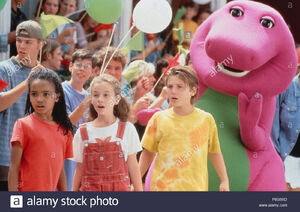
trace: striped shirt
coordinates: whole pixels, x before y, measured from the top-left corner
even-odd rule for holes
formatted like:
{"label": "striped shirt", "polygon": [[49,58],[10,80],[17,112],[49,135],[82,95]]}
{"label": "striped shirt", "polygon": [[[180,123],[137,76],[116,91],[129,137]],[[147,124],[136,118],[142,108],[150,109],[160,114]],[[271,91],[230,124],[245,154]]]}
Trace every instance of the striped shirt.
{"label": "striped shirt", "polygon": [[9,51],[8,50],[8,35],[6,34],[0,34],[0,53],[5,52]]}
{"label": "striped shirt", "polygon": [[[9,166],[10,162],[11,153],[10,142],[11,137],[13,128],[16,120],[24,116],[25,107],[27,95],[27,90],[14,104],[5,110],[0,112],[0,166]],[[1,62],[0,63],[0,78],[5,81],[9,84],[4,90],[0,92],[0,98],[6,92],[12,89],[25,80],[28,76],[31,70],[31,68],[24,66],[17,62],[13,56],[11,59]]]}

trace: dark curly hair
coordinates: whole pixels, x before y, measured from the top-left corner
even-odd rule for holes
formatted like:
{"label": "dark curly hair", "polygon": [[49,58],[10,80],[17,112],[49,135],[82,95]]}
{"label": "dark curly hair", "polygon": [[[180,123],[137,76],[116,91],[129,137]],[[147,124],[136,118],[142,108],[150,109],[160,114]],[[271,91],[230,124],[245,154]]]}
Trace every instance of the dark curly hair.
{"label": "dark curly hair", "polygon": [[28,115],[34,112],[34,109],[31,104],[29,94],[30,94],[31,84],[35,79],[45,80],[53,84],[55,88],[55,93],[58,94],[59,98],[58,102],[55,103],[52,113],[53,121],[55,121],[63,131],[65,136],[66,135],[68,134],[68,130],[72,132],[73,128],[73,126],[70,120],[66,111],[66,107],[64,94],[63,89],[61,85],[61,81],[59,77],[54,71],[45,68],[34,71],[31,75],[28,80],[28,92],[25,110],[25,115]]}

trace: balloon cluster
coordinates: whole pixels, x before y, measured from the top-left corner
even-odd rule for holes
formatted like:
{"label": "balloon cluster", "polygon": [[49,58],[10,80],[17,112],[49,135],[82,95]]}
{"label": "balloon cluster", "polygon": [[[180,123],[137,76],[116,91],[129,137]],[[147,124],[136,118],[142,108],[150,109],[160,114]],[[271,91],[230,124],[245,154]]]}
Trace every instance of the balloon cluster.
{"label": "balloon cluster", "polygon": [[[103,64],[100,71],[100,75],[103,74],[113,57],[117,51],[135,26],[141,31],[145,33],[157,33],[162,31],[170,24],[172,17],[172,10],[170,4],[165,0],[140,0],[134,9],[133,14],[133,25],[121,40],[111,56],[104,67],[105,62]],[[113,32],[115,28],[116,22],[120,17],[122,13],[123,7],[123,0],[84,0],[86,11],[89,15],[92,18],[98,22],[104,24],[109,24],[114,23]],[[105,61],[107,56],[108,47],[105,54],[104,61]],[[110,45],[112,39],[113,33],[112,33],[108,46]]]}
{"label": "balloon cluster", "polygon": [[[134,9],[133,14],[133,24],[141,31],[147,33],[157,33],[162,31],[170,24],[172,17],[172,10],[170,4],[165,0],[140,0]],[[104,24],[108,24],[116,22],[120,17],[122,13],[123,7],[123,0],[84,0],[86,10],[90,17],[100,23]]]}

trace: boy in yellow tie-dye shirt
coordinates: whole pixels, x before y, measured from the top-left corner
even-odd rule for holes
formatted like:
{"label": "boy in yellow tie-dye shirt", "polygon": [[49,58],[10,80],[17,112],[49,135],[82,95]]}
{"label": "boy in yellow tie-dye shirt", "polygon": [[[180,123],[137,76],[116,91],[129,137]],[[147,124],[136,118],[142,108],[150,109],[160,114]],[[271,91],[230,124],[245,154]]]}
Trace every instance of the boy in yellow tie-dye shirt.
{"label": "boy in yellow tie-dye shirt", "polygon": [[167,89],[170,103],[173,107],[167,110],[156,113],[151,119],[148,124],[142,141],[143,151],[140,160],[140,168],[142,177],[149,167],[156,152],[157,156],[154,166],[152,174],[150,190],[155,191],[208,191],[208,181],[207,158],[208,154],[221,182],[219,191],[229,191],[229,183],[225,165],[221,151],[215,122],[212,115],[199,109],[194,108],[193,104],[196,100],[198,93],[198,80],[193,70],[187,67],[181,66],[177,66],[170,70],[166,78]]}

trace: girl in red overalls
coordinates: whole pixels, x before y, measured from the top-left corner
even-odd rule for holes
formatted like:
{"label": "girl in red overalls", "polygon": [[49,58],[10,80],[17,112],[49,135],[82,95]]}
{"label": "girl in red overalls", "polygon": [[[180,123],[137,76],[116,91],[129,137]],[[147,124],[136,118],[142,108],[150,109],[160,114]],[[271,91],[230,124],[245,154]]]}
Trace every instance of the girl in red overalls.
{"label": "girl in red overalls", "polygon": [[104,73],[103,75],[95,78],[91,84],[91,96],[92,98],[90,110],[90,114],[92,121],[81,125],[74,137],[73,144],[74,160],[77,164],[73,182],[73,191],[130,191],[132,183],[134,191],[142,191],[142,182],[136,157],[136,153],[142,150],[137,132],[134,126],[130,123],[126,121],[129,114],[129,106],[125,99],[121,95],[121,90],[119,82],[113,77]]}

